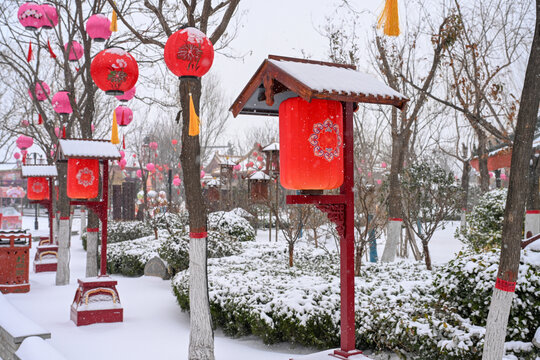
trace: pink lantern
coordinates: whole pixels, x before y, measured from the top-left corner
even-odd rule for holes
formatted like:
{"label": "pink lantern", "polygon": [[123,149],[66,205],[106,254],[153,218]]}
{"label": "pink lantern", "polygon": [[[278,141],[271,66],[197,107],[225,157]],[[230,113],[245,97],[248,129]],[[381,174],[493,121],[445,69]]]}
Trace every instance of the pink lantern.
{"label": "pink lantern", "polygon": [[500,176],[501,180],[507,180],[507,178],[508,178],[506,174],[502,173]]}
{"label": "pink lantern", "polygon": [[249,167],[253,167],[254,165],[254,163],[250,161],[250,163],[249,161],[246,165],[249,169]]}
{"label": "pink lantern", "polygon": [[134,157],[132,158],[136,158],[136,154],[131,155]]}
{"label": "pink lantern", "polygon": [[176,139],[172,139],[171,143],[172,143],[173,146],[176,146],[178,142]]}
{"label": "pink lantern", "polygon": [[385,169],[386,167],[387,169],[387,163],[383,161],[381,165],[381,167]]}
{"label": "pink lantern", "polygon": [[22,150],[24,151],[33,145],[33,138],[23,135],[21,135],[17,138],[16,143],[17,147]]}
{"label": "pink lantern", "polygon": [[159,172],[160,171],[161,172],[162,170],[163,172],[163,170],[162,166],[157,166]]}
{"label": "pink lantern", "polygon": [[155,171],[155,165],[153,163],[149,163],[146,165],[146,169],[151,172]]}
{"label": "pink lantern", "polygon": [[150,142],[148,146],[150,146],[148,147],[155,151],[156,149],[157,151],[158,146],[157,142]]}
{"label": "pink lantern", "polygon": [[22,120],[21,122],[21,126],[25,128],[29,126],[30,124],[28,120]]}
{"label": "pink lantern", "polygon": [[202,169],[200,174],[201,180],[205,175],[205,171],[203,170]]}
{"label": "pink lantern", "polygon": [[234,166],[233,165],[233,169],[236,171],[237,171],[241,170],[241,166],[242,165],[238,164]]}
{"label": "pink lantern", "polygon": [[55,127],[54,131],[57,138],[58,137],[60,136],[60,131],[59,127]]}
{"label": "pink lantern", "polygon": [[20,159],[21,155],[21,154],[17,152],[17,153],[14,154],[14,158],[17,160]]}
{"label": "pink lantern", "polygon": [[125,158],[125,152],[121,150],[119,152],[121,156],[121,159]]}
{"label": "pink lantern", "polygon": [[139,178],[143,177],[142,176],[142,172],[140,169],[136,171],[136,176]]}
{"label": "pink lantern", "polygon": [[262,162],[263,161],[263,157],[261,156],[257,156],[257,161]]}
{"label": "pink lantern", "polygon": [[41,6],[34,2],[27,2],[20,6],[17,14],[19,22],[28,30],[36,30],[42,26],[43,22],[43,11]]}
{"label": "pink lantern", "polygon": [[382,182],[382,180],[381,179],[377,179],[376,181],[379,186]]}
{"label": "pink lantern", "polygon": [[73,112],[69,99],[69,92],[65,91],[58,91],[53,97],[51,101],[53,106],[54,111],[60,114],[69,114]]}
{"label": "pink lantern", "polygon": [[110,29],[111,22],[108,17],[102,14],[96,14],[91,16],[88,20],[86,24],[86,31],[90,38],[97,42],[103,42],[109,38],[112,33]]}
{"label": "pink lantern", "polygon": [[[72,41],[71,44],[71,48],[69,54],[69,58],[68,56],[69,61],[74,62],[78,61],[83,56],[84,52],[82,45],[76,41]],[[69,43],[65,43],[65,49],[67,52],[69,44]]]}
{"label": "pink lantern", "polygon": [[119,165],[122,170],[124,169],[127,164],[127,160],[124,158],[123,158],[119,161]]}
{"label": "pink lantern", "polygon": [[493,172],[489,172],[489,177],[492,178],[494,177],[494,173]]}
{"label": "pink lantern", "polygon": [[58,14],[56,9],[53,5],[49,3],[46,3],[41,5],[41,9],[43,14],[42,21],[42,27],[45,29],[51,29],[57,25],[58,23]]}
{"label": "pink lantern", "polygon": [[359,173],[362,173],[362,169],[363,168],[359,167],[357,168]]}
{"label": "pink lantern", "polygon": [[371,178],[372,176],[372,172],[368,172],[367,176]]}
{"label": "pink lantern", "polygon": [[94,132],[95,128],[94,124],[91,124],[91,131]]}
{"label": "pink lantern", "polygon": [[[35,87],[36,98],[38,101],[42,101],[46,100],[48,95],[50,95],[50,89],[48,85],[43,81],[40,81],[36,82]],[[29,88],[28,93],[31,99],[33,99],[33,95],[31,89],[30,90]]]}
{"label": "pink lantern", "polygon": [[180,186],[181,182],[180,178],[176,177],[173,180],[173,185],[177,187]]}
{"label": "pink lantern", "polygon": [[55,153],[52,149],[50,152],[51,158],[54,158],[54,155]]}
{"label": "pink lantern", "polygon": [[136,88],[134,85],[134,87],[124,92],[124,93],[125,94],[116,96],[116,97],[119,101],[126,102],[130,100],[135,96],[136,92]]}
{"label": "pink lantern", "polygon": [[[131,109],[126,106],[121,105],[116,108],[115,111],[118,124],[118,126],[126,126],[130,124],[132,122],[133,118],[133,113]],[[155,143],[156,145],[156,149],[157,147],[157,143]]]}

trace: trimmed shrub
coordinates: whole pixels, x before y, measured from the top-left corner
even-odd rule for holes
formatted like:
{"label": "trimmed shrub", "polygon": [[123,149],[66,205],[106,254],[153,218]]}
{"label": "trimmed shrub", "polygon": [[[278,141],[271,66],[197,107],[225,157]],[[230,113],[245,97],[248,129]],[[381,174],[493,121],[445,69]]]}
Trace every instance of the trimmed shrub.
{"label": "trimmed shrub", "polygon": [[226,234],[235,239],[242,242],[247,241],[251,241],[255,239],[255,232],[249,221],[233,212],[234,211],[228,212],[219,211],[208,214],[208,226],[209,230],[214,230]]}
{"label": "trimmed shrub", "polygon": [[111,244],[131,240],[138,239],[154,234],[152,227],[148,224],[144,222],[140,221],[110,221],[108,224],[108,231],[107,242]]}
{"label": "trimmed shrub", "polygon": [[[156,239],[153,235],[139,239],[114,243],[107,246],[107,266],[108,272],[112,274],[119,273],[128,276],[142,276],[144,273],[144,268],[147,262],[152,258],[158,255],[158,248],[163,243],[163,239],[161,236]],[[164,235],[163,232],[159,235]]]}

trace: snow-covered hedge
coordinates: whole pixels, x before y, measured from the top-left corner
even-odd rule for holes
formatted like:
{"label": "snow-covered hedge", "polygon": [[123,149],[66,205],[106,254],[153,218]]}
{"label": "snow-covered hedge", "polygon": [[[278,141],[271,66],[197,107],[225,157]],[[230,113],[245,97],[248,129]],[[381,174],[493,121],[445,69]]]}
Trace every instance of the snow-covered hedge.
{"label": "snow-covered hedge", "polygon": [[234,210],[230,212],[225,212],[221,211],[210,213],[208,216],[208,226],[209,230],[213,230],[228,234],[239,241],[252,241],[255,237],[255,231],[248,221],[243,217],[236,214]]}
{"label": "snow-covered hedge", "polygon": [[[500,250],[494,249],[484,253],[476,253],[472,252],[462,253],[443,267],[437,271],[434,282],[435,292],[453,308],[457,309],[458,314],[463,317],[468,318],[476,325],[485,326],[493,289],[495,283],[500,255]],[[507,340],[531,342],[536,330],[540,325],[540,253],[524,250],[521,257],[516,291],[509,319],[507,334]]]}
{"label": "snow-covered hedge", "polygon": [[108,230],[107,243],[116,243],[131,240],[138,239],[153,234],[152,228],[148,223],[141,221],[108,221]]}
{"label": "snow-covered hedge", "polygon": [[[295,250],[295,267],[289,269],[287,256],[282,244],[270,243],[249,243],[242,254],[219,259],[210,259],[208,265],[210,303],[214,322],[227,334],[233,336],[253,334],[259,336],[268,344],[284,341],[323,348],[339,347],[339,265],[338,258],[323,251],[300,245]],[[408,358],[429,359],[480,359],[485,329],[473,323],[455,311],[433,291],[433,273],[426,270],[424,264],[399,262],[391,264],[368,264],[364,267],[362,275],[356,279],[356,310],[357,348],[367,348],[387,349],[408,354]],[[173,290],[181,307],[185,310],[189,309],[188,270],[178,273],[173,280]]]}
{"label": "snow-covered hedge", "polygon": [[144,272],[144,267],[150,259],[158,255],[158,249],[164,241],[163,235],[165,235],[165,232],[161,231],[157,240],[154,235],[153,235],[134,240],[120,242],[111,244],[107,246],[107,266],[108,272],[112,274],[119,273],[128,276],[141,276]]}
{"label": "snow-covered hedge", "polygon": [[504,188],[493,190],[484,194],[480,199],[478,203],[466,217],[466,225],[464,229],[460,229],[461,237],[463,242],[476,251],[500,246],[502,233],[502,227],[504,215],[504,211],[506,206],[507,190]]}

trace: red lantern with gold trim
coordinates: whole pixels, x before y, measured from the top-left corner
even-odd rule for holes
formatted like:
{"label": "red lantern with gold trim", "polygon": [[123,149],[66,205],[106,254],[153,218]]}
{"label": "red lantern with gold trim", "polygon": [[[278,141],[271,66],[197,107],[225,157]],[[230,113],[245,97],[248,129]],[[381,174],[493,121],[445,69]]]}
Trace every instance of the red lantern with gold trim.
{"label": "red lantern with gold trim", "polygon": [[99,179],[100,175],[99,168],[99,160],[95,159],[84,159],[70,158],[68,160],[67,183],[67,194],[69,198],[76,199],[92,199],[98,197],[99,187]]}
{"label": "red lantern with gold trim", "polygon": [[47,178],[43,177],[29,177],[27,180],[27,196],[29,200],[44,200],[49,199],[49,182]]}
{"label": "red lantern with gold trim", "polygon": [[194,27],[189,27],[179,30],[169,37],[166,43],[164,51],[164,59],[169,70],[179,77],[191,76],[192,77],[200,77],[207,73],[212,65],[214,57],[214,50],[211,42],[204,33]]}
{"label": "red lantern with gold trim", "polygon": [[117,47],[113,47],[104,50],[97,54],[93,60],[90,69],[92,78],[96,85],[107,94],[116,96],[121,95],[135,86],[139,75],[138,65],[133,56],[121,48]]}
{"label": "red lantern with gold trim", "polygon": [[299,97],[294,97],[281,102],[279,109],[280,155],[280,165],[281,169],[280,180],[283,187],[295,190],[321,190],[338,188],[342,185],[344,178],[343,143],[343,112],[341,103],[337,101],[314,99],[308,102]]}

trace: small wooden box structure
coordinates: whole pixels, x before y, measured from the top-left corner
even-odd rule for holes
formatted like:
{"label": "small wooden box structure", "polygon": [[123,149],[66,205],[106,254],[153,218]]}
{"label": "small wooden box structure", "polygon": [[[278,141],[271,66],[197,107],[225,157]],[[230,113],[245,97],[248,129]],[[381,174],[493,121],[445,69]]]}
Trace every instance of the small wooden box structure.
{"label": "small wooden box structure", "polygon": [[5,293],[25,293],[30,291],[29,274],[29,251],[31,247],[32,236],[20,231],[0,231],[0,292]]}
{"label": "small wooden box structure", "polygon": [[30,201],[30,203],[38,203],[47,209],[48,213],[49,227],[49,239],[40,238],[39,244],[36,248],[36,252],[33,265],[35,273],[44,272],[55,272],[57,269],[57,258],[58,246],[53,244],[54,235],[53,230],[54,213],[53,208],[54,180],[58,175],[57,169],[55,165],[24,165],[21,169],[21,174],[22,178],[41,177],[47,178],[49,182],[49,198],[47,199]]}
{"label": "small wooden box structure", "polygon": [[256,171],[250,175],[248,179],[250,198],[254,202],[265,202],[269,199],[268,192],[268,185],[271,177],[262,171]]}
{"label": "small wooden box structure", "polygon": [[71,319],[77,326],[109,322],[123,322],[123,310],[116,287],[117,282],[111,279],[107,274],[107,216],[109,185],[109,161],[121,159],[119,151],[109,140],[70,139],[59,139],[58,161],[64,161],[70,159],[98,159],[101,165],[100,175],[101,193],[101,199],[93,200],[70,200],[71,205],[82,205],[91,210],[98,216],[101,222],[101,259],[100,274],[98,278],[79,279],[79,286],[71,306]]}

